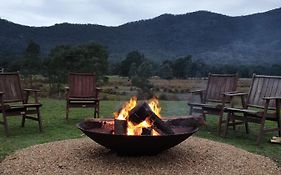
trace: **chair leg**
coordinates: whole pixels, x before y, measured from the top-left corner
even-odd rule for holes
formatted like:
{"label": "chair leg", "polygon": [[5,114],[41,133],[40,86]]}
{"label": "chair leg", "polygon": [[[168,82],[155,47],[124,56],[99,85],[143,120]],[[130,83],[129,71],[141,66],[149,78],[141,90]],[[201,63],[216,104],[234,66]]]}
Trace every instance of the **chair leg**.
{"label": "chair leg", "polygon": [[281,120],[279,119],[277,120],[278,132],[278,136],[281,137]]}
{"label": "chair leg", "polygon": [[248,121],[247,117],[244,117],[245,129],[247,134],[249,134],[249,130]]}
{"label": "chair leg", "polygon": [[25,125],[26,114],[23,114],[22,116],[22,120],[21,127],[24,127]]}
{"label": "chair leg", "polygon": [[7,118],[3,113],[3,118],[4,128],[5,134],[8,138],[9,135],[8,124]]}
{"label": "chair leg", "polygon": [[280,100],[276,100],[276,114],[277,120],[278,130],[278,134],[280,138],[281,136],[281,123],[280,110],[281,106],[280,102],[281,104]]}
{"label": "chair leg", "polygon": [[202,115],[204,120],[206,121],[206,114],[203,110],[202,112]]}
{"label": "chair leg", "polygon": [[97,104],[97,118],[101,117],[99,116],[100,110],[99,101]]}
{"label": "chair leg", "polygon": [[94,111],[94,118],[96,118],[97,112],[97,106],[95,106]]}
{"label": "chair leg", "polygon": [[233,116],[232,121],[233,125],[233,129],[235,132],[236,129],[235,120]]}
{"label": "chair leg", "polygon": [[227,135],[228,128],[229,126],[230,118],[232,114],[231,112],[228,112],[226,120],[226,123],[224,132],[223,137],[225,138]]}
{"label": "chair leg", "polygon": [[189,115],[192,115],[193,110],[192,112],[193,109],[193,106],[190,106]]}
{"label": "chair leg", "polygon": [[280,100],[276,101],[276,110],[277,108],[276,113],[277,120],[278,132],[278,136],[281,137],[281,124],[280,109],[280,101],[278,101]]}
{"label": "chair leg", "polygon": [[264,131],[265,119],[263,115],[261,122],[261,125],[259,134],[257,138],[257,142],[256,140],[257,145],[259,145],[262,138],[264,134]]}
{"label": "chair leg", "polygon": [[218,134],[219,136],[221,132],[222,119],[222,115],[219,115],[218,124],[218,132],[217,130]]}
{"label": "chair leg", "polygon": [[99,118],[99,102],[96,102],[94,109],[95,110],[94,113],[94,118]]}
{"label": "chair leg", "polygon": [[69,112],[69,103],[67,101],[66,106],[66,114],[65,119],[68,120]]}
{"label": "chair leg", "polygon": [[42,121],[40,113],[40,111],[39,107],[36,108],[38,120],[39,127],[39,131],[42,132],[43,130],[42,125]]}

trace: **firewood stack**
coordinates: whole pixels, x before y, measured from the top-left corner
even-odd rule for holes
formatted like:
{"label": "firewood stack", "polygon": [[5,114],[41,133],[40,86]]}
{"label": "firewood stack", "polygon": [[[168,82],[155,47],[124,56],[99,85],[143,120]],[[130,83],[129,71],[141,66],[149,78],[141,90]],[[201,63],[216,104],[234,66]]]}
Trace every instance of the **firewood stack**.
{"label": "firewood stack", "polygon": [[[161,135],[172,135],[175,133],[174,132],[169,125],[169,124],[166,123],[154,113],[146,102],[142,103],[144,104],[138,105],[129,112],[129,115],[128,120],[131,122],[135,125],[137,125],[146,120],[150,122],[151,126],[151,128],[142,128],[142,134],[140,135],[151,135],[152,133],[152,129],[153,129],[159,133]],[[115,120],[115,134],[124,135],[127,128],[127,121],[125,120],[121,120],[119,121]]]}

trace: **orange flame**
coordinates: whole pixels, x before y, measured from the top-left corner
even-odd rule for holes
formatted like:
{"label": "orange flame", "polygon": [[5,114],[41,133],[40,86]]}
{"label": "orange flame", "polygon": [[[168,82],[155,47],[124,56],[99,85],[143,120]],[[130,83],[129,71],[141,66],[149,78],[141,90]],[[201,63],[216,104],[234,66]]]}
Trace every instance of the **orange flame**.
{"label": "orange flame", "polygon": [[160,112],[161,112],[161,108],[159,104],[159,102],[157,98],[158,97],[154,97],[148,101],[150,102],[148,103],[152,111],[159,117],[161,117]]}
{"label": "orange flame", "polygon": [[113,113],[115,118],[115,119],[122,120],[127,120],[127,119],[129,115],[129,111],[133,109],[136,106],[137,102],[137,98],[138,97],[134,96],[130,99],[130,101],[124,104],[120,112],[117,112]]}
{"label": "orange flame", "polygon": [[[149,119],[147,117],[146,120],[136,125],[135,125],[131,122],[128,120],[129,114],[129,113],[137,104],[137,97],[133,96],[130,100],[130,101],[124,104],[122,108],[122,109],[117,112],[114,113],[114,115],[115,119],[122,120],[127,120],[127,135],[141,135],[142,131],[142,128],[148,128],[152,126],[152,125]],[[149,100],[148,104],[153,112],[159,117],[160,117],[160,112],[161,110],[158,99],[155,97],[153,97],[153,98]],[[153,129],[152,131],[152,135],[159,135],[159,133]]]}

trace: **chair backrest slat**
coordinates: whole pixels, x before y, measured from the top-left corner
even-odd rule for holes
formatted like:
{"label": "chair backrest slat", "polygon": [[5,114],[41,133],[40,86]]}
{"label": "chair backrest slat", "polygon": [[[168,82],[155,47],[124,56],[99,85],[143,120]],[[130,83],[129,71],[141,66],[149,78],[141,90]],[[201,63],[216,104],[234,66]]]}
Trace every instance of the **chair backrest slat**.
{"label": "chair backrest slat", "polygon": [[[263,97],[276,97],[276,96],[280,97],[281,95],[281,76],[274,76],[256,75],[255,74],[253,75],[252,84],[249,92],[247,104],[250,106],[258,106],[263,107],[265,103],[265,100],[263,100]],[[270,107],[274,108],[275,106],[276,105],[274,100],[271,100],[269,106]]]}
{"label": "chair backrest slat", "polygon": [[4,100],[4,102],[23,102],[23,97],[20,82],[20,78],[18,73],[1,73],[0,76],[0,92],[4,92],[3,98]]}
{"label": "chair backrest slat", "polygon": [[[223,99],[223,93],[226,92],[236,91],[238,80],[238,75],[236,74],[209,74],[207,87],[206,91],[206,95],[205,97],[206,101],[210,101],[221,102]],[[228,102],[229,100],[230,99],[225,100]]]}
{"label": "chair backrest slat", "polygon": [[90,97],[88,98],[92,98],[96,97],[96,78],[95,74],[79,73],[70,73],[69,78],[69,97],[85,98]]}

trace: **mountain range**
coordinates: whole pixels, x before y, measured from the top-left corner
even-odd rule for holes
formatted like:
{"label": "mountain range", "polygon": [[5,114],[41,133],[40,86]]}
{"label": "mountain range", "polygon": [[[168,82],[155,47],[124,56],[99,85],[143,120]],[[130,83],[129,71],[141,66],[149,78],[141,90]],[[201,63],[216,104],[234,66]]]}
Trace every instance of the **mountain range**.
{"label": "mountain range", "polygon": [[50,50],[58,45],[67,44],[78,44],[92,42],[99,43],[107,47],[109,54],[109,60],[113,62],[119,61],[125,58],[130,51],[137,50],[144,54],[146,58],[159,62],[169,59],[184,57],[191,54],[194,59],[199,59],[211,64],[235,63],[236,64],[268,64],[281,63],[281,8],[269,11],[250,15],[233,17],[206,11],[199,11],[180,15],[164,14],[152,19],[142,20],[128,23],[119,26],[113,27],[90,24],[71,24],[67,23],[57,24],[47,27],[35,27],[20,25],[0,18],[0,57],[21,55],[26,47],[28,42],[32,40],[39,44],[44,55],[48,54]]}

